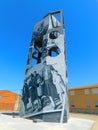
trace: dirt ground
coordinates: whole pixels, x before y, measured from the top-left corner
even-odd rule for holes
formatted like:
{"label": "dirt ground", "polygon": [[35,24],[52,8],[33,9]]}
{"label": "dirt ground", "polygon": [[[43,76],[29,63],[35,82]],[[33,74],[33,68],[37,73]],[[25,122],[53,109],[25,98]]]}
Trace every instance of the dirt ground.
{"label": "dirt ground", "polygon": [[91,128],[90,130],[98,130],[98,115],[87,114],[75,113],[70,113],[70,116],[73,117],[81,118],[88,119],[95,121],[95,122]]}

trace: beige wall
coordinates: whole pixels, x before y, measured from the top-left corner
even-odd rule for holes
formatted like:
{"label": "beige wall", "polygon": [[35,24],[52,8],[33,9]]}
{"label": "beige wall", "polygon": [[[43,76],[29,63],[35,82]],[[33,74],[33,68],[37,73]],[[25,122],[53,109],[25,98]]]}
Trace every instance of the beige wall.
{"label": "beige wall", "polygon": [[[68,90],[69,100],[69,106],[70,108],[74,108],[85,109],[98,110],[97,101],[98,103],[98,92],[97,94],[98,88],[98,84],[94,84],[96,85],[85,86],[76,88],[71,88]],[[85,93],[86,90],[86,95]],[[95,105],[96,103],[96,107]],[[95,92],[92,92],[93,91]]]}

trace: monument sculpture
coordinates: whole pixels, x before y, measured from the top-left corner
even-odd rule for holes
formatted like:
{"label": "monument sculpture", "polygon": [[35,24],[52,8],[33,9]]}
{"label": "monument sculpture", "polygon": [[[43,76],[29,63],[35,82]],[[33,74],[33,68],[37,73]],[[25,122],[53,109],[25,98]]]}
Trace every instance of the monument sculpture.
{"label": "monument sculpture", "polygon": [[67,122],[68,118],[69,109],[68,108],[68,100],[67,85],[68,79],[67,75],[66,54],[66,46],[64,32],[64,24],[63,15],[61,10],[57,11],[51,12],[35,25],[29,50],[27,64],[25,74],[24,83],[22,91],[22,95],[20,111],[20,115],[26,118],[35,119],[40,119],[44,121],[61,122]]}

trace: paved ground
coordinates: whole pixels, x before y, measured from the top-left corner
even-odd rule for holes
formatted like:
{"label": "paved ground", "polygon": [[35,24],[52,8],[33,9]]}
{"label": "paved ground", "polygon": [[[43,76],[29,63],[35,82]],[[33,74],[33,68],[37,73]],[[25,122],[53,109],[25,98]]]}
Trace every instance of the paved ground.
{"label": "paved ground", "polygon": [[70,117],[68,123],[62,123],[64,124],[58,123],[44,123],[46,122],[35,123],[31,120],[24,119],[20,118],[13,118],[13,117],[0,114],[0,130],[90,130],[90,129],[94,123],[95,122],[91,119],[92,120],[88,119],[83,119],[82,116],[78,115],[77,114],[75,118],[75,114],[70,114]]}
{"label": "paved ground", "polygon": [[94,123],[91,128],[90,130],[98,130],[98,115],[86,114],[72,113],[70,113],[70,117],[74,117],[78,118],[89,119],[94,121]]}

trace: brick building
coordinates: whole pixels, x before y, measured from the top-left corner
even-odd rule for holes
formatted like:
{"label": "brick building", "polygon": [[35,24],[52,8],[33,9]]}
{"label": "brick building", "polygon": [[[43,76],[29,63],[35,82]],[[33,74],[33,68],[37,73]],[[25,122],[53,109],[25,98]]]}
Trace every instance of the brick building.
{"label": "brick building", "polygon": [[20,104],[19,106],[20,102],[20,95],[17,94],[8,90],[0,90],[0,112],[18,112],[19,110],[19,108]]}

